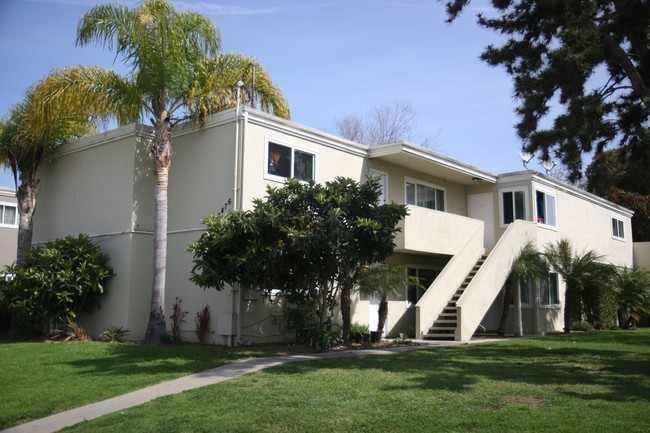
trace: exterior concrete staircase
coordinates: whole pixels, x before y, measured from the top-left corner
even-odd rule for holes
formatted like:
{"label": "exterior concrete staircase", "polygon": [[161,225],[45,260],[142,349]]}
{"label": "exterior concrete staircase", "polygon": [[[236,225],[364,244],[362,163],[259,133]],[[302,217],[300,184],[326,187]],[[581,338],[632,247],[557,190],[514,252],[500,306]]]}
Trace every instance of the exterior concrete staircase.
{"label": "exterior concrete staircase", "polygon": [[423,337],[425,340],[454,340],[456,329],[458,325],[458,315],[456,303],[462,295],[487,258],[487,255],[482,255],[468,274],[463,282],[453,295],[427,332]]}

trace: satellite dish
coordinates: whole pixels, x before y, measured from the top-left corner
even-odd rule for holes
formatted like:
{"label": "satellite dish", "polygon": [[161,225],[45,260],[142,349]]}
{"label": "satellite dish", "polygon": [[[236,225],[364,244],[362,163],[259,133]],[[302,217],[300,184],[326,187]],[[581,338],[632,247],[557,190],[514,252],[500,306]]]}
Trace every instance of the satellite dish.
{"label": "satellite dish", "polygon": [[547,174],[556,166],[556,162],[551,160],[542,160],[540,164],[541,164],[544,169],[545,169]]}
{"label": "satellite dish", "polygon": [[534,156],[535,155],[524,151],[520,151],[519,154],[519,155],[522,160],[524,167],[524,168],[528,169],[527,164],[528,163],[533,159]]}

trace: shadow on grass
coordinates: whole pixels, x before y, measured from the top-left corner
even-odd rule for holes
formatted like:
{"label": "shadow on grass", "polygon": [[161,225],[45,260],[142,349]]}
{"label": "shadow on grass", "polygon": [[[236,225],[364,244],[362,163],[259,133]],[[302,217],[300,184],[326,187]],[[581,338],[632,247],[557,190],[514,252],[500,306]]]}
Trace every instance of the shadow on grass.
{"label": "shadow on grass", "polygon": [[[507,383],[541,386],[556,385],[559,392],[571,397],[589,400],[628,401],[640,399],[650,401],[650,332],[631,333],[619,331],[506,341],[476,345],[450,347],[403,352],[388,356],[363,356],[355,358],[325,360],[297,365],[289,365],[269,370],[270,374],[289,374],[313,372],[322,369],[361,370],[376,370],[378,374],[387,373],[407,373],[412,376],[411,389],[446,390],[460,393],[468,391],[481,380],[488,380]],[[598,391],[590,387],[588,392],[583,392],[583,386],[598,386]],[[385,391],[397,389],[386,386]]]}
{"label": "shadow on grass", "polygon": [[[267,348],[237,348],[231,349],[218,346],[184,345],[158,345],[94,343],[106,345],[105,355],[78,359],[63,362],[75,368],[77,374],[126,376],[133,375],[150,375],[163,374],[171,372],[183,372],[190,373],[216,367],[246,359],[273,356],[283,352],[280,347]],[[53,364],[62,361],[52,361]]]}

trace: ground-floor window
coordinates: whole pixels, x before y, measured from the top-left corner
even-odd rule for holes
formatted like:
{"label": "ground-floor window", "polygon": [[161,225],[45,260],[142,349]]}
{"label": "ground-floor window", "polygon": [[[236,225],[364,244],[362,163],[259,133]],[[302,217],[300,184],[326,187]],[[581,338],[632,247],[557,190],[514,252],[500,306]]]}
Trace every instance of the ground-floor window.
{"label": "ground-floor window", "polygon": [[552,272],[548,274],[548,278],[542,279],[540,281],[540,302],[542,306],[557,306],[560,304],[559,289],[559,278],[558,273]]}
{"label": "ground-floor window", "polygon": [[0,203],[0,226],[18,227],[18,221],[17,216],[18,218],[17,208],[15,205],[7,204]]}
{"label": "ground-floor window", "polygon": [[408,306],[414,306],[419,300],[433,282],[440,272],[440,270],[436,269],[428,268],[408,267],[408,277],[418,277],[421,285],[420,287],[412,286],[407,287],[407,295],[406,297]]}

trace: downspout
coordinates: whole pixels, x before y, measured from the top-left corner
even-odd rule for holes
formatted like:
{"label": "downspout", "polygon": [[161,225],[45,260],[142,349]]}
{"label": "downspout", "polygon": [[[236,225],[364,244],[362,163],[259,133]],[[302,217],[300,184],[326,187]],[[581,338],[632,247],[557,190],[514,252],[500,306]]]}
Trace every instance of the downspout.
{"label": "downspout", "polygon": [[[240,116],[240,109],[241,87],[243,86],[243,82],[241,80],[237,82],[236,99],[236,110],[235,133],[235,145],[233,181],[233,210],[239,210],[239,177],[240,157],[239,152],[241,141],[239,128]],[[240,298],[241,286],[236,282],[233,286],[232,312],[237,315],[237,338],[240,334],[240,314],[239,314],[241,306]],[[234,336],[231,329],[231,334],[228,339],[228,347],[234,347]],[[231,327],[232,329],[232,318],[231,320]]]}
{"label": "downspout", "polygon": [[[239,166],[238,170],[240,174],[238,181],[238,188],[239,190],[238,199],[235,203],[236,208],[242,210],[243,208],[243,175],[242,175],[244,167],[244,146],[246,134],[246,127],[248,119],[248,111],[244,109],[242,118],[243,124],[241,130],[240,142],[238,144],[240,148],[238,152],[239,156]],[[243,291],[242,287],[238,285],[237,298],[237,309],[235,310],[237,315],[237,321],[236,325],[237,329],[237,341],[241,340],[242,332],[242,319],[241,308],[243,304]],[[238,118],[238,124],[239,122],[239,116]]]}

